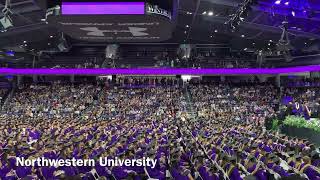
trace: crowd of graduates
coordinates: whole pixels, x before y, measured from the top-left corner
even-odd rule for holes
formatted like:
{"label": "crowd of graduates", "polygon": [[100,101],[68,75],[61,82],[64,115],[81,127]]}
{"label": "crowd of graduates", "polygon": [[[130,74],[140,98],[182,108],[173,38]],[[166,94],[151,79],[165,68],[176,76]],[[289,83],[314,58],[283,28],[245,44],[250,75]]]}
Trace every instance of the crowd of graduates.
{"label": "crowd of graduates", "polygon": [[[74,85],[57,83],[38,85],[30,85],[20,88],[4,108],[0,116],[0,179],[118,179],[172,179],[183,180],[254,179],[263,180],[279,178],[304,179],[316,180],[320,178],[319,168],[320,162],[317,146],[306,140],[290,137],[274,132],[266,131],[263,125],[266,117],[277,114],[280,98],[278,89],[270,85],[235,86],[218,84],[181,86],[178,81],[162,79],[158,81],[148,79],[132,85],[131,81],[121,81],[121,83],[130,82],[130,86],[122,86],[107,84],[80,84]],[[135,166],[131,167],[122,166],[105,167],[98,164],[94,167],[86,166],[79,167],[67,166],[30,167],[17,166],[16,161],[17,156],[32,159],[43,157],[50,159],[97,159],[101,157],[128,159],[138,159],[144,157],[149,157],[157,160],[156,168]],[[193,117],[190,112],[196,112]]]}

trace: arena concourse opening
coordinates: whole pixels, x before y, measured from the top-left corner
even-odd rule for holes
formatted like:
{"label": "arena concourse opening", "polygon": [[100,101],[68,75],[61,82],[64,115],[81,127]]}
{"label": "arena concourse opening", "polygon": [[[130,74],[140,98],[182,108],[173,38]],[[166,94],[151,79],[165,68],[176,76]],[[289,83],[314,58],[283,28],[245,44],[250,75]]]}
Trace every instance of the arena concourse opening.
{"label": "arena concourse opening", "polygon": [[320,180],[320,0],[93,0],[0,0],[0,180]]}

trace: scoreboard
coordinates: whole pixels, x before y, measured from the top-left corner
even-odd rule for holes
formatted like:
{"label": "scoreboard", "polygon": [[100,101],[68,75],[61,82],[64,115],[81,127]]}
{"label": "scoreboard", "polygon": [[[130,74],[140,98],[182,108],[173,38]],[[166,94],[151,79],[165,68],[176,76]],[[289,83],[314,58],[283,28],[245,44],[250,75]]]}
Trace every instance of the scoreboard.
{"label": "scoreboard", "polygon": [[157,42],[166,40],[170,38],[175,27],[178,7],[178,0],[95,0],[91,1],[85,0],[69,0],[51,1],[49,0],[47,6],[48,10],[46,16],[47,20],[50,24],[55,26],[73,38],[85,41],[118,43],[116,42]]}

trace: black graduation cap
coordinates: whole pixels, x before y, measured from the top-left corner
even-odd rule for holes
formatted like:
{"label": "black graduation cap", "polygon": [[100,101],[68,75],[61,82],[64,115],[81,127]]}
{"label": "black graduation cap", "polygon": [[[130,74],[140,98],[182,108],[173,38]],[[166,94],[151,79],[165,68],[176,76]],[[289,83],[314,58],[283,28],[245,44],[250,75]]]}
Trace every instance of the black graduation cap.
{"label": "black graduation cap", "polygon": [[319,153],[316,151],[312,151],[311,153],[311,157],[319,157]]}
{"label": "black graduation cap", "polygon": [[229,156],[228,159],[230,162],[235,162],[236,161],[236,157],[234,156]]}
{"label": "black graduation cap", "polygon": [[258,144],[252,144],[252,146],[250,147],[257,148],[258,146]]}
{"label": "black graduation cap", "polygon": [[283,134],[279,134],[280,139],[281,138],[283,138],[287,135]]}
{"label": "black graduation cap", "polygon": [[277,157],[275,154],[272,153],[268,155],[268,158],[273,159],[271,158]]}
{"label": "black graduation cap", "polygon": [[295,154],[295,152],[294,151],[290,151],[286,153],[290,156],[291,156]]}
{"label": "black graduation cap", "polygon": [[148,157],[149,156],[152,156],[156,154],[156,151],[155,150],[151,150],[147,152]]}
{"label": "black graduation cap", "polygon": [[255,161],[257,159],[253,156],[249,156],[246,158],[250,161]]}
{"label": "black graduation cap", "polygon": [[228,158],[228,154],[224,153],[221,153],[221,159],[227,159]]}
{"label": "black graduation cap", "polygon": [[70,142],[66,143],[64,143],[64,146],[67,147],[71,146],[73,144]]}
{"label": "black graduation cap", "polygon": [[280,160],[280,158],[276,156],[273,158],[272,157],[272,161],[275,163],[279,162]]}
{"label": "black graduation cap", "polygon": [[302,158],[300,154],[298,154],[294,157],[297,159],[301,159]]}
{"label": "black graduation cap", "polygon": [[9,145],[6,146],[2,149],[5,151],[11,150],[13,148]]}

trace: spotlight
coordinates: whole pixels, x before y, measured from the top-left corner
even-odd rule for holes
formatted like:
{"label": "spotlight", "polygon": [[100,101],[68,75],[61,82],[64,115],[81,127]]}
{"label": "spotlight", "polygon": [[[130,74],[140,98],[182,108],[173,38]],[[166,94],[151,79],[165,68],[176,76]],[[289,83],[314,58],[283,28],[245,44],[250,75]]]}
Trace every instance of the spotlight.
{"label": "spotlight", "polygon": [[279,5],[280,3],[281,5],[281,0],[277,0],[276,2],[275,0],[275,4]]}
{"label": "spotlight", "polygon": [[9,8],[11,7],[11,4],[9,0],[7,0],[5,3],[5,5],[3,9],[2,10],[3,17],[0,19],[0,23],[2,27],[3,28],[0,28],[5,30],[13,26],[13,24],[12,20],[10,16],[10,14],[14,14],[13,13]]}
{"label": "spotlight", "polygon": [[213,12],[211,11],[207,14],[210,16],[214,15],[213,14]]}
{"label": "spotlight", "polygon": [[289,1],[288,1],[284,3],[287,7],[289,5]]}
{"label": "spotlight", "polygon": [[0,23],[3,29],[7,29],[13,26],[13,24],[11,18],[8,16],[4,16],[4,17],[0,19]]}
{"label": "spotlight", "polygon": [[294,18],[296,14],[295,11],[292,11],[291,13]]}

